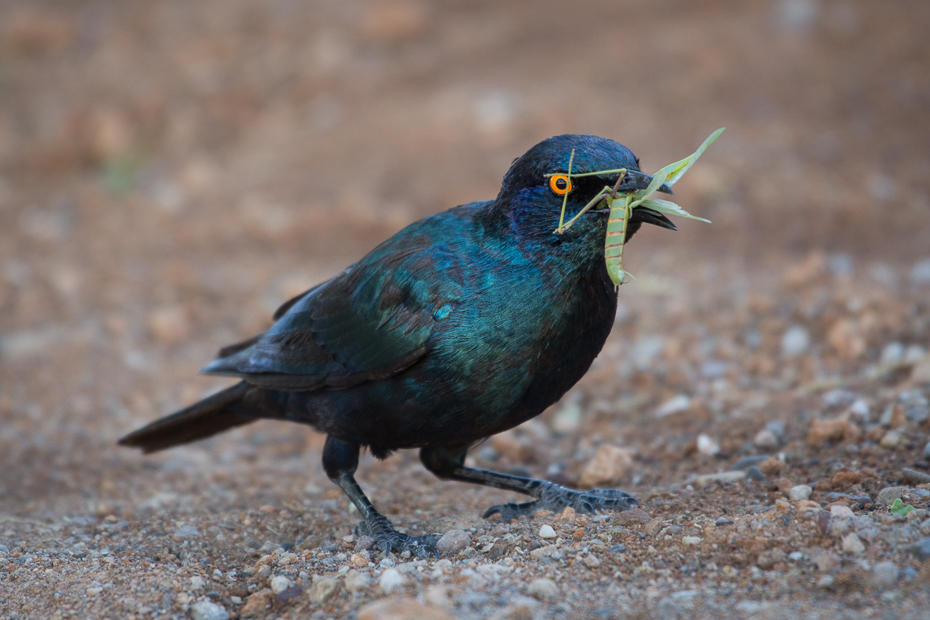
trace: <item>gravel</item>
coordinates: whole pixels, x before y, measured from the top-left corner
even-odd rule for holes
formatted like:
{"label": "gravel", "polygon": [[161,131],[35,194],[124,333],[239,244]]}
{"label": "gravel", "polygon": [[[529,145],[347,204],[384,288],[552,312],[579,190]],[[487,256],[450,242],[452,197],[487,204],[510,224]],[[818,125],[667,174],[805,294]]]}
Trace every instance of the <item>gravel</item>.
{"label": "gravel", "polygon": [[[928,473],[930,433],[925,405],[929,384],[927,286],[910,271],[927,253],[925,153],[930,125],[919,123],[921,97],[857,98],[868,124],[822,122],[809,110],[843,109],[850,97],[829,75],[855,75],[864,93],[887,92],[889,65],[902,85],[924,84],[921,63],[900,62],[923,45],[930,4],[835,2],[792,22],[790,38],[765,2],[715,20],[722,2],[664,14],[663,27],[693,45],[650,47],[649,11],[625,9],[622,3],[579,3],[568,29],[559,11],[537,11],[531,37],[517,36],[527,3],[357,2],[350,17],[319,3],[150,3],[57,3],[10,0],[0,4],[4,96],[0,111],[0,576],[0,618],[185,618],[212,611],[240,618],[455,618],[670,617],[925,618],[930,602],[930,505],[917,473]],[[461,201],[494,196],[505,167],[534,137],[562,133],[570,116],[630,145],[653,170],[661,153],[690,153],[696,117],[678,90],[696,87],[722,116],[751,121],[752,132],[723,137],[681,183],[684,206],[715,221],[709,226],[680,220],[681,233],[642,229],[623,255],[637,278],[620,288],[617,323],[589,373],[552,410],[469,452],[469,465],[576,485],[592,463],[587,482],[630,491],[642,504],[623,514],[480,518],[489,505],[528,499],[505,491],[439,480],[424,470],[415,451],[401,450],[382,461],[363,453],[356,475],[375,505],[408,534],[459,531],[440,560],[382,556],[369,537],[353,535],[359,516],[319,466],[324,437],[298,425],[268,420],[150,456],[115,446],[117,437],[230,383],[195,373],[219,347],[266,329],[276,305],[340,271],[412,220]],[[582,67],[572,100],[540,96],[554,67]],[[906,516],[891,514],[881,490],[895,484],[915,510]],[[614,110],[619,81],[651,87],[626,91],[622,116]],[[873,172],[894,208],[869,194]],[[641,62],[617,63],[625,48],[644,50]],[[773,51],[810,62],[763,62]],[[784,495],[799,485],[812,489],[806,500]],[[622,17],[630,27],[623,42],[612,38]],[[801,191],[786,202],[784,179]],[[656,109],[678,120],[663,127]],[[274,578],[293,584],[276,594]]]}

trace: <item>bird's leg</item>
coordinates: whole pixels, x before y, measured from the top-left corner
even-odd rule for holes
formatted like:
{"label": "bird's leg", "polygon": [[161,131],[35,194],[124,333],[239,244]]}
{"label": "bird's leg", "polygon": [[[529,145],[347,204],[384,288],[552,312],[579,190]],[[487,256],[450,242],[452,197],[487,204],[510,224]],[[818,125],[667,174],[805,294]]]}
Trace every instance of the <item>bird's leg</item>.
{"label": "bird's leg", "polygon": [[378,512],[359,486],[353,475],[357,467],[360,448],[358,444],[344,442],[329,435],[326,440],[323,452],[323,466],[329,478],[343,490],[358,510],[364,520],[358,524],[356,529],[359,534],[367,535],[374,539],[375,545],[386,554],[392,551],[399,553],[406,551],[417,557],[439,556],[435,546],[441,535],[431,534],[419,536],[411,536],[396,531],[388,519]]}
{"label": "bird's leg", "polygon": [[534,501],[519,503],[512,502],[491,507],[482,516],[486,518],[499,513],[505,522],[523,516],[532,516],[536,511],[545,510],[560,511],[566,507],[571,507],[579,513],[592,513],[604,510],[623,511],[638,505],[638,501],[626,492],[613,489],[593,489],[589,491],[576,491],[548,481],[515,476],[464,466],[464,460],[468,447],[451,448],[426,447],[421,449],[420,457],[425,467],[440,478],[468,482],[521,493],[534,497]]}

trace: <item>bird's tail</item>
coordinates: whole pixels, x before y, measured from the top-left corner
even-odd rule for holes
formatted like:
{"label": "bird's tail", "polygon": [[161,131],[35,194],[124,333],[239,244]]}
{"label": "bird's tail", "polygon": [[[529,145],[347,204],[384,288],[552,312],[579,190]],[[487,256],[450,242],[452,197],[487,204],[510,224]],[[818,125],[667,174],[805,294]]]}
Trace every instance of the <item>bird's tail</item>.
{"label": "bird's tail", "polygon": [[172,446],[191,442],[206,438],[223,431],[255,421],[256,417],[246,414],[247,409],[239,404],[250,386],[244,381],[204,399],[182,410],[153,422],[121,438],[118,443],[125,446],[139,447],[146,453],[161,450]]}

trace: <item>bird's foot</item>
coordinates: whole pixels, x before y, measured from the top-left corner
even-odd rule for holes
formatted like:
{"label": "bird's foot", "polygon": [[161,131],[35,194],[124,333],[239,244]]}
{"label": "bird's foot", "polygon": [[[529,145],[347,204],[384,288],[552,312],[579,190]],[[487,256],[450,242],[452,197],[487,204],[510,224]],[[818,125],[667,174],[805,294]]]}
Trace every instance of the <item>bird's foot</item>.
{"label": "bird's foot", "polygon": [[577,513],[586,514],[602,511],[627,511],[640,503],[626,492],[613,489],[594,489],[587,491],[577,491],[549,482],[545,482],[533,492],[538,499],[529,502],[517,503],[512,502],[493,506],[482,515],[485,519],[498,513],[505,522],[524,516],[532,517],[537,511],[546,510],[560,512],[567,507],[573,508]]}
{"label": "bird's foot", "polygon": [[441,537],[441,534],[426,534],[419,536],[412,536],[396,531],[391,524],[389,520],[380,514],[377,514],[367,520],[359,522],[354,530],[359,537],[363,535],[371,537],[374,541],[374,546],[386,555],[392,552],[399,554],[409,552],[412,557],[425,558],[432,556],[438,559],[439,553],[435,546]]}

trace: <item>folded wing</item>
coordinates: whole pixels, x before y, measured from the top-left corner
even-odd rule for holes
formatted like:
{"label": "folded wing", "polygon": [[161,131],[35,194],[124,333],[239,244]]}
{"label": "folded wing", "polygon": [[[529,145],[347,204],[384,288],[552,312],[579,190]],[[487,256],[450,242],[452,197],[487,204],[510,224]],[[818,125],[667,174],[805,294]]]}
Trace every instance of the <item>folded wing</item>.
{"label": "folded wing", "polygon": [[428,354],[430,338],[440,322],[449,318],[462,297],[462,270],[457,256],[446,247],[432,244],[427,237],[405,239],[403,244],[385,244],[335,278],[321,284],[285,304],[275,315],[277,322],[263,335],[221,350],[219,358],[204,368],[203,373],[241,377],[252,384],[264,387],[292,390],[342,389],[364,382],[389,377],[411,366]]}

